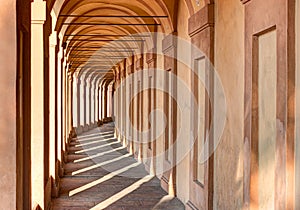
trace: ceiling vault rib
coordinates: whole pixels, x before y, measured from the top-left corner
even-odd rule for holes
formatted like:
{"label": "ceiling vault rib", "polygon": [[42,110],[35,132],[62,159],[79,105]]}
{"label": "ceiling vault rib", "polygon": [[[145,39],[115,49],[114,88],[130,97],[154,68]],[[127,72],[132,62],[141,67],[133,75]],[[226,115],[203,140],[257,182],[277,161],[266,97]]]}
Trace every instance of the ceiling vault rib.
{"label": "ceiling vault rib", "polygon": [[129,23],[131,24],[125,23],[87,23],[77,22],[74,22],[70,23],[61,23],[64,25],[90,25],[94,26],[92,25],[110,26],[143,26],[147,25],[152,26],[159,26],[162,24],[158,23]]}
{"label": "ceiling vault rib", "polygon": [[125,40],[119,39],[121,40],[107,39],[71,39],[68,41],[95,41],[108,42],[112,41],[123,42],[145,42],[145,40],[132,40],[134,39]]}
{"label": "ceiling vault rib", "polygon": [[74,15],[62,14],[58,16],[60,17],[58,18],[65,17],[83,17],[100,18],[168,18],[168,16],[164,15],[159,16],[158,14],[158,16],[144,15],[132,15],[134,16],[126,15]]}
{"label": "ceiling vault rib", "polygon": [[126,34],[118,35],[111,35],[95,34],[85,34],[87,35],[81,34],[77,34],[71,35],[73,34],[67,34],[69,35],[65,35],[66,39],[66,40],[70,40],[74,38],[72,37],[115,37],[119,38],[120,37],[137,38],[147,38],[151,36],[149,35],[124,35]]}
{"label": "ceiling vault rib", "polygon": [[[132,50],[101,50],[101,52],[135,52]],[[98,52],[94,50],[77,49],[73,49],[72,52]]]}
{"label": "ceiling vault rib", "polygon": [[132,48],[127,47],[129,48],[113,47],[115,48],[110,47],[100,46],[77,46],[73,48],[72,47],[72,51],[74,51],[82,49],[101,49],[101,50],[105,49],[120,50],[127,50],[129,51],[138,50],[141,48],[134,48],[130,47]]}

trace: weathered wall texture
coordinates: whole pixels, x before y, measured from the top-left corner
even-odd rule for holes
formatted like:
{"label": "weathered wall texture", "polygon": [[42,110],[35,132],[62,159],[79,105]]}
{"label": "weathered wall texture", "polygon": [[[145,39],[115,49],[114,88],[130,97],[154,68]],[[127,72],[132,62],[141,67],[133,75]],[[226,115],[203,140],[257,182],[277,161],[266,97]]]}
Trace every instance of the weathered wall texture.
{"label": "weathered wall texture", "polygon": [[296,25],[295,23],[296,29],[296,141],[295,150],[296,154],[295,157],[296,159],[295,164],[296,176],[295,174],[296,179],[296,183],[295,190],[296,188],[295,203],[295,209],[300,209],[300,199],[296,199],[300,197],[300,58],[300,7],[300,1],[298,0],[296,2]]}
{"label": "weathered wall texture", "polygon": [[226,124],[222,138],[214,154],[214,209],[242,209],[243,195],[243,127],[244,93],[244,7],[240,0],[230,0],[226,1],[220,0],[215,0],[215,67],[220,76],[224,89],[227,100],[227,117]]}
{"label": "weathered wall texture", "polygon": [[1,77],[0,78],[0,152],[0,197],[1,209],[16,209],[16,135],[16,62],[17,64],[16,53],[17,46],[16,43],[16,1],[11,1],[1,0],[0,15],[0,61],[1,65],[0,70]]}
{"label": "weathered wall texture", "polygon": [[[189,163],[190,156],[186,155],[184,159],[180,160],[178,159],[181,157],[177,157],[179,163],[177,166],[177,178],[176,182],[177,190],[177,195],[180,200],[184,203],[188,202],[189,196],[189,176],[190,166],[189,168],[190,161]],[[178,19],[177,30],[179,39],[190,40],[188,33],[188,23],[187,19],[190,15],[184,0],[180,0],[178,8]],[[189,133],[190,129],[190,116],[181,115],[180,110],[177,116],[178,122],[177,126],[180,131],[186,133],[186,138],[185,147],[189,147],[189,143],[190,135]],[[177,75],[189,88],[191,83],[190,80],[190,75],[188,67],[184,64],[180,62],[177,62]],[[177,55],[181,56],[186,53],[191,54],[191,50],[180,41],[179,40],[177,48]],[[186,100],[188,105],[190,104],[190,100],[188,96],[183,91],[181,88],[178,88],[178,93],[179,99]],[[180,151],[186,151],[188,148],[185,149],[181,147],[177,147],[177,154],[180,154]]]}

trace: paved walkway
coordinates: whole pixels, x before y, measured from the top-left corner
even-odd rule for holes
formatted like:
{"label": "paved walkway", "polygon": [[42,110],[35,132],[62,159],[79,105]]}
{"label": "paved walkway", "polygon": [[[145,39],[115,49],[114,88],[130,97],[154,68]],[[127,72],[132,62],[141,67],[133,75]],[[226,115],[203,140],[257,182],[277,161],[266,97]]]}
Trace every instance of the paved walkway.
{"label": "paved walkway", "polygon": [[71,142],[68,152],[68,162],[65,166],[65,176],[61,180],[61,194],[59,198],[53,200],[52,205],[52,210],[76,210],[99,209],[141,210],[153,209],[174,210],[180,210],[184,209],[183,204],[176,198],[168,196],[166,192],[161,189],[159,180],[155,177],[148,175],[143,165],[137,162],[113,136],[113,128],[112,124],[107,124],[99,128],[94,129],[79,136]]}

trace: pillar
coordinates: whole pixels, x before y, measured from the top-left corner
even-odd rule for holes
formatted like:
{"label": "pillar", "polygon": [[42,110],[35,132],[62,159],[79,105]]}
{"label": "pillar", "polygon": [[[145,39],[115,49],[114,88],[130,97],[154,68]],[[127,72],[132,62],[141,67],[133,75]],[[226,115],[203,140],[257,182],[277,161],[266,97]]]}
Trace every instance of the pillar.
{"label": "pillar", "polygon": [[90,121],[90,82],[87,78],[85,85],[86,84],[85,90],[86,90],[85,100],[85,104],[86,110],[85,109],[86,115],[86,121],[85,124],[86,122],[85,126],[87,131],[89,129]]}
{"label": "pillar", "polygon": [[111,83],[108,87],[108,117],[112,117],[112,100],[113,88],[113,84]]}
{"label": "pillar", "polygon": [[62,47],[60,47],[62,45],[59,45],[59,53],[58,51],[57,58],[57,64],[56,83],[56,95],[57,99],[56,104],[57,108],[56,115],[56,122],[57,128],[56,132],[57,144],[57,161],[58,166],[57,167],[59,171],[59,175],[63,175],[62,160],[62,140],[63,142],[62,133],[62,76],[62,69],[63,51]]}
{"label": "pillar", "polygon": [[93,118],[94,116],[94,121],[98,126],[99,114],[99,92],[98,81],[98,77],[95,82],[95,90],[94,88],[95,94],[95,106],[94,104],[95,108],[95,112]]}
{"label": "pillar", "polygon": [[90,104],[91,109],[90,114],[90,122],[91,128],[94,128],[95,122],[95,81],[93,80],[91,81],[90,94],[90,101],[91,99]]}
{"label": "pillar", "polygon": [[164,108],[167,115],[167,128],[165,132],[164,145],[165,145],[164,152],[166,153],[166,157],[164,159],[164,173],[161,182],[162,187],[171,195],[176,195],[176,149],[175,144],[177,128],[177,115],[176,102],[174,102],[170,96],[171,95],[177,96],[176,86],[176,82],[171,75],[177,75],[177,62],[176,58],[177,54],[177,39],[174,39],[173,33],[165,37],[162,44],[163,48],[164,60],[164,70],[168,71],[165,83],[166,83],[167,87],[166,88],[168,95],[164,95]]}
{"label": "pillar", "polygon": [[103,98],[104,96],[103,107],[103,115],[105,120],[107,117],[107,90],[108,92],[107,84],[104,85],[104,90],[103,91],[104,93]]}
{"label": "pillar", "polygon": [[68,135],[67,132],[68,119],[67,116],[67,108],[68,104],[67,99],[67,73],[68,65],[64,56],[65,52],[63,53],[62,72],[61,76],[62,78],[62,83],[61,85],[62,89],[61,93],[62,91],[62,149],[63,159],[65,163],[67,161],[66,150],[66,144]]}
{"label": "pillar", "polygon": [[102,109],[101,111],[102,107],[102,96],[101,87],[99,83],[98,90],[98,119],[100,126],[102,123]]}
{"label": "pillar", "polygon": [[58,177],[56,171],[57,154],[56,149],[56,123],[55,119],[56,109],[56,94],[55,90],[56,72],[56,52],[57,38],[57,34],[56,32],[52,32],[50,39],[49,61],[49,76],[50,74],[49,83],[50,86],[49,91],[50,91],[49,96],[50,97],[49,102],[49,109],[50,107],[49,114],[49,158],[50,174],[52,181],[52,196],[58,197]]}
{"label": "pillar", "polygon": [[77,104],[76,110],[77,114],[77,125],[76,129],[77,135],[82,133],[81,120],[82,116],[81,115],[81,110],[80,112],[81,108],[81,81],[79,77],[77,76],[76,92]]}
{"label": "pillar", "polygon": [[58,161],[59,175],[63,175],[62,159],[63,135],[63,130],[62,125],[63,127],[62,120],[62,79],[62,69],[63,55],[63,51],[62,47],[59,47],[62,45],[59,45],[58,60],[57,64],[56,81],[56,86],[57,92],[56,90],[57,100],[57,104],[56,102],[57,110],[56,114],[57,120],[56,119],[57,127],[57,157]]}
{"label": "pillar", "polygon": [[36,1],[31,3],[31,18],[32,16],[31,25],[31,94],[31,104],[35,106],[31,106],[31,154],[32,160],[31,164],[32,186],[32,207],[39,205],[41,209],[45,209],[44,192],[44,185],[45,187],[44,178],[44,127],[44,70],[44,52],[43,33],[44,35],[43,27],[46,20],[46,1]]}
{"label": "pillar", "polygon": [[80,102],[79,100],[80,108],[80,125],[82,128],[83,131],[85,124],[85,82],[81,77],[80,79]]}
{"label": "pillar", "polygon": [[74,88],[74,84],[73,76],[74,72],[69,71],[68,74],[68,84],[67,82],[68,88],[68,96],[67,94],[68,100],[68,108],[67,112],[68,118],[68,128],[67,130],[69,135],[68,144],[71,139],[71,138],[76,137],[76,133],[74,129],[74,123],[73,118],[74,108],[73,110],[74,104],[73,106],[74,100],[74,96],[73,92]]}

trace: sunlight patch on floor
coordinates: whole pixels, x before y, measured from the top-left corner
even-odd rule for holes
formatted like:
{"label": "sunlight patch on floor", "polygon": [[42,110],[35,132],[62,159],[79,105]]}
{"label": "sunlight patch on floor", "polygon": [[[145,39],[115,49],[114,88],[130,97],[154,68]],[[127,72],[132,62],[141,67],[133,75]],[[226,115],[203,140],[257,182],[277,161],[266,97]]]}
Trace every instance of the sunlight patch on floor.
{"label": "sunlight patch on floor", "polygon": [[112,149],[112,150],[107,151],[93,155],[91,155],[87,157],[76,160],[74,160],[74,163],[82,162],[88,160],[98,157],[114,152],[116,152],[125,148],[124,146],[120,146],[120,147]]}
{"label": "sunlight patch on floor", "polygon": [[142,184],[149,182],[154,176],[150,175],[148,175],[144,177],[118,193],[112,196],[98,204],[94,207],[90,209],[93,210],[98,210],[106,208],[117,201],[121,199],[127,195],[131,193],[135,190],[139,188]]}
{"label": "sunlight patch on floor", "polygon": [[171,201],[173,198],[174,200],[174,196],[170,195],[165,195],[167,196],[162,197],[158,203],[152,208],[155,209],[160,205],[167,202]]}
{"label": "sunlight patch on floor", "polygon": [[99,179],[87,184],[75,189],[70,191],[69,193],[69,197],[73,196],[77,194],[93,187],[97,185],[102,183],[103,182],[107,181],[115,176],[127,171],[132,168],[136,167],[141,164],[139,163],[134,163],[128,166],[127,166],[115,171],[108,174]]}
{"label": "sunlight patch on floor", "polygon": [[81,173],[86,172],[93,169],[109,164],[123,159],[131,156],[131,154],[127,154],[123,155],[119,157],[103,162],[95,165],[93,165],[89,167],[85,168],[72,172],[72,175],[77,175]]}
{"label": "sunlight patch on floor", "polygon": [[78,151],[75,152],[75,154],[79,154],[84,153],[95,150],[106,147],[111,145],[118,144],[118,142],[111,142],[103,145],[97,146],[91,148],[85,149]]}
{"label": "sunlight patch on floor", "polygon": [[76,147],[80,147],[90,145],[101,142],[110,141],[108,140],[113,140],[116,138],[110,138],[106,139],[101,139],[86,143],[81,143],[77,145],[74,146]]}

